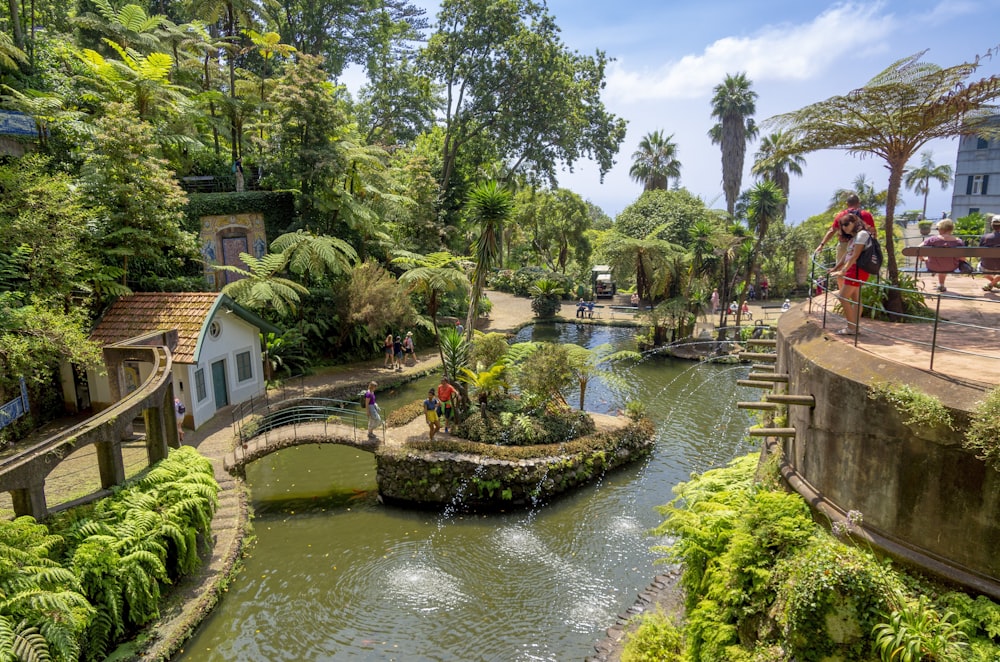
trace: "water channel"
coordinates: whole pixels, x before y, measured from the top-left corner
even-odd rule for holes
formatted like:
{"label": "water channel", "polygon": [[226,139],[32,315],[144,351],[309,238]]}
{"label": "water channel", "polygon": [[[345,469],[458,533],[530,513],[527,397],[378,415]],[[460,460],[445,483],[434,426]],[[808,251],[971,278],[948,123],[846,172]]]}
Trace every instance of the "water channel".
{"label": "water channel", "polygon": [[[243,571],[177,660],[329,660],[484,661],[581,660],[593,653],[593,646],[661,569],[649,547],[663,542],[647,535],[661,520],[654,508],[671,500],[673,485],[757,447],[742,438],[750,419],[735,408],[735,401],[757,395],[734,384],[749,370],[744,366],[699,364],[653,356],[615,370],[627,380],[626,394],[602,384],[590,384],[586,409],[613,413],[628,397],[643,400],[659,431],[656,450],[647,461],[612,473],[573,494],[528,511],[477,516],[386,508],[374,499],[375,469],[373,455],[343,446],[294,447],[259,460],[247,471],[255,512],[254,533],[257,538]],[[592,347],[609,341],[617,348],[634,348],[633,330],[598,326],[538,326],[523,329],[517,339],[569,342]],[[435,379],[431,376],[379,398],[386,408],[422,398]],[[568,402],[576,405],[579,394],[567,393]]]}

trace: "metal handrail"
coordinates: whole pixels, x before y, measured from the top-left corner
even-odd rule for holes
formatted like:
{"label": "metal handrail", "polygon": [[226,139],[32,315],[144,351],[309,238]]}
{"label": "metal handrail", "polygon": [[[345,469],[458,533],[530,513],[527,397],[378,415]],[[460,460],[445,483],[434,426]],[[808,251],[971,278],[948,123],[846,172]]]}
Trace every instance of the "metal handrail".
{"label": "metal handrail", "polygon": [[[861,284],[861,308],[853,337],[855,347],[859,344],[861,322],[867,314],[872,319],[879,310],[873,306],[864,304],[864,291],[873,287],[885,291],[894,291],[919,294],[926,299],[931,296],[936,297],[933,305],[926,306],[933,309],[933,316],[926,316],[903,313],[894,313],[895,317],[903,318],[915,322],[927,322],[933,324],[930,342],[897,336],[871,326],[867,327],[865,332],[885,338],[918,346],[930,348],[929,370],[933,371],[935,355],[940,351],[944,351],[1000,361],[1000,357],[971,350],[970,346],[953,347],[939,343],[939,331],[941,327],[970,329],[980,332],[1000,334],[1000,327],[980,325],[942,319],[940,312],[941,302],[945,300],[968,301],[997,307],[997,318],[1000,319],[1000,302],[980,297],[971,297],[948,292],[929,293],[921,289],[898,288],[877,278],[874,282],[870,281]],[[832,266],[818,260],[818,256],[814,254],[811,260],[810,283],[810,314],[812,304],[816,296],[815,288],[818,281],[816,275],[817,269],[826,274]],[[823,306],[821,328],[827,328],[827,312],[833,312],[829,300],[831,293],[835,299],[839,300],[839,293],[833,292],[828,281],[823,288]],[[846,319],[841,316],[836,316],[840,319]]]}

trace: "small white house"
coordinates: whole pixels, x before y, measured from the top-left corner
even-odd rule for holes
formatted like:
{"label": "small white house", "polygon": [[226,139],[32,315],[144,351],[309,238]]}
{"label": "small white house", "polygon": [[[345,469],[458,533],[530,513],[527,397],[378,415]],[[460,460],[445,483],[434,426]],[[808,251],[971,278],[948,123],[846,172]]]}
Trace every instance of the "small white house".
{"label": "small white house", "polygon": [[[173,352],[173,383],[175,396],[181,399],[186,409],[184,426],[195,430],[225,406],[238,404],[266,390],[259,332],[281,333],[279,329],[236,303],[227,295],[208,292],[190,293],[137,293],[118,299],[100,318],[91,335],[91,339],[105,346],[157,332],[177,330],[177,345]],[[86,376],[65,365],[62,378],[65,403],[70,410],[77,411],[91,406],[96,413],[110,405],[113,398],[107,372],[87,371]],[[152,369],[152,364],[126,361],[120,380],[123,395],[142,384]]]}

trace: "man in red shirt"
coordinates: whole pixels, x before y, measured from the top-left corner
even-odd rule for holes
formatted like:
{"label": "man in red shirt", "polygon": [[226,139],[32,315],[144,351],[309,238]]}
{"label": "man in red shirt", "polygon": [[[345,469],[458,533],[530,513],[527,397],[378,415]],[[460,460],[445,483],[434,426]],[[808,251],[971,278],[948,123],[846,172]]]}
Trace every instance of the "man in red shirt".
{"label": "man in red shirt", "polygon": [[450,426],[452,422],[454,413],[454,406],[460,397],[459,392],[450,383],[447,377],[442,377],[440,384],[437,388],[437,397],[441,404],[441,413],[445,421],[445,432],[450,434]]}
{"label": "man in red shirt", "polygon": [[836,263],[840,262],[843,258],[851,241],[850,237],[840,232],[840,222],[848,213],[852,213],[860,218],[871,236],[877,238],[877,230],[872,214],[866,210],[860,209],[860,201],[858,196],[852,192],[847,199],[847,208],[838,213],[829,229],[814,252],[818,254],[824,247],[834,234],[838,234],[838,241],[836,257]]}

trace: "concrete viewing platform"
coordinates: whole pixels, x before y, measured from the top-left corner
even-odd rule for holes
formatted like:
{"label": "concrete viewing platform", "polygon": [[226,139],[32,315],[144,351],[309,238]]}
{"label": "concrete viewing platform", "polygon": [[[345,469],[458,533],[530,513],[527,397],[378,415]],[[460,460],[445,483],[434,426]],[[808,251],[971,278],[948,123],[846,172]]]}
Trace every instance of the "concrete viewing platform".
{"label": "concrete viewing platform", "polygon": [[[947,293],[935,292],[936,275],[923,273],[917,278],[932,316],[938,305],[941,322],[936,327],[931,320],[920,320],[903,323],[874,320],[869,317],[861,317],[856,347],[860,351],[917,369],[947,376],[957,382],[986,389],[1000,384],[1000,292],[983,292],[984,278],[964,275],[950,275],[946,281]],[[837,336],[832,332],[845,326],[833,292],[821,294],[800,304],[805,307],[810,322],[822,326],[824,314],[831,340],[855,344],[854,336]]]}

